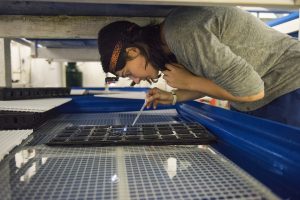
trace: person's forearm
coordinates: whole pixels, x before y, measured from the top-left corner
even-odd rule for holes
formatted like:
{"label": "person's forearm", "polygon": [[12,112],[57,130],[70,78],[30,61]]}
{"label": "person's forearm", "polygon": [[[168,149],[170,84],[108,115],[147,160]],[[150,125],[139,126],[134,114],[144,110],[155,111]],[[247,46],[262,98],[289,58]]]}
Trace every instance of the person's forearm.
{"label": "person's forearm", "polygon": [[184,90],[178,89],[177,91],[176,89],[177,102],[182,102],[190,100],[194,100],[205,96],[206,95],[200,92],[188,90]]}
{"label": "person's forearm", "polygon": [[264,91],[262,91],[257,94],[250,96],[241,96],[243,97],[238,96],[234,96],[210,80],[205,78],[201,77],[194,76],[194,77],[190,79],[189,90],[194,91],[205,94],[205,95],[218,99],[233,101],[244,102],[248,102],[255,101],[261,99],[264,95]]}

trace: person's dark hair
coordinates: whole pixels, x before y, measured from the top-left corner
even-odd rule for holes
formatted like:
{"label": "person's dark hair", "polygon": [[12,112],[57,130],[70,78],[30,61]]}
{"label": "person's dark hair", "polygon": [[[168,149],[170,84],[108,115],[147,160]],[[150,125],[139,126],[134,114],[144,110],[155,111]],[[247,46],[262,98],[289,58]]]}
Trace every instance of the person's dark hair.
{"label": "person's dark hair", "polygon": [[127,56],[125,49],[128,47],[138,47],[141,53],[146,59],[147,63],[150,62],[153,66],[159,70],[165,70],[165,63],[175,62],[175,56],[171,57],[163,52],[161,39],[160,36],[160,24],[152,24],[142,27],[141,27],[136,24],[126,21],[117,21],[119,22],[114,22],[106,26],[99,31],[98,38],[98,47],[100,55],[100,58],[104,72],[110,72],[114,74],[125,66],[126,61],[132,59]]}

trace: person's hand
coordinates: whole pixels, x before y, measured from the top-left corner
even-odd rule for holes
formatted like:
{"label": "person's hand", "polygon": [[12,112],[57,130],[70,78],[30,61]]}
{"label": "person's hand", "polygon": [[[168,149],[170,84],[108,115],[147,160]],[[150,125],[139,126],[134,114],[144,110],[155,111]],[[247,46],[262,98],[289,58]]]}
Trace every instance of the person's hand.
{"label": "person's hand", "polygon": [[196,77],[192,73],[185,69],[184,66],[177,64],[167,64],[164,66],[168,69],[163,71],[164,76],[163,77],[168,85],[174,88],[188,90],[190,87],[191,81],[193,77]]}
{"label": "person's hand", "polygon": [[150,108],[153,103],[153,108],[156,109],[158,104],[166,104],[164,105],[172,104],[173,100],[173,96],[172,93],[158,89],[156,87],[149,90],[146,96],[147,105],[145,106],[148,108]]}

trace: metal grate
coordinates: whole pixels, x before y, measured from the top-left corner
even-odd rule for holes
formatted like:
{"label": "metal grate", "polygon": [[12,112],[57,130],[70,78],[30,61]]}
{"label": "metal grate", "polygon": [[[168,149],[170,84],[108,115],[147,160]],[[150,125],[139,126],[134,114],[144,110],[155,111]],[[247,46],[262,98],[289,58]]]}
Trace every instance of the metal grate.
{"label": "metal grate", "polygon": [[[208,147],[201,147],[200,149],[188,147],[169,147],[157,148],[145,147],[141,149],[131,148],[126,148],[125,159],[127,170],[127,176],[131,200],[140,199],[229,199],[274,199],[267,190],[243,172],[214,150]],[[143,154],[135,152],[144,152]]]}
{"label": "metal grate", "polygon": [[[269,190],[209,146],[159,146],[111,147],[75,148],[49,147],[43,144],[49,141],[57,131],[71,125],[104,124],[109,121],[116,125],[123,120],[114,118],[122,116],[128,119],[127,113],[110,113],[108,114],[87,114],[63,115],[48,122],[36,132],[30,145],[23,146],[16,149],[0,163],[0,194],[3,199],[101,199],[140,199],[250,199],[278,199]],[[150,123],[159,122],[160,118],[169,119],[169,123],[181,122],[174,109],[169,111],[150,111],[145,114],[145,121]],[[147,115],[153,120],[157,115],[157,121],[148,121]]]}
{"label": "metal grate", "polygon": [[48,145],[71,146],[80,146],[84,145],[93,146],[111,146],[134,145],[178,145],[201,144],[209,144],[217,140],[216,138],[202,126],[194,122],[189,123],[165,124],[154,125],[152,124],[134,125],[136,126],[126,125],[112,125],[84,126],[69,126],[55,136],[51,141],[47,143]]}
{"label": "metal grate", "polygon": [[[39,129],[40,130],[35,131],[35,139],[29,144],[33,145],[40,144],[44,144],[50,141],[56,134],[64,129],[69,126],[90,125],[105,125],[109,124],[114,125],[124,125],[132,123],[137,113],[138,112],[121,112],[119,113],[108,113],[100,114],[102,113],[84,114],[67,114],[61,115],[56,118],[50,120]],[[146,111],[142,114],[136,124],[151,124],[155,123],[158,124],[167,122],[172,124],[173,123],[178,123],[183,121],[177,113],[176,110],[159,110],[155,111]]]}
{"label": "metal grate", "polygon": [[70,88],[0,88],[0,100],[18,100],[31,99],[44,98],[63,97],[69,96],[70,92]]}
{"label": "metal grate", "polygon": [[9,111],[15,111],[34,112],[44,112],[59,106],[63,104],[72,100],[71,98],[53,98],[51,99],[44,99],[24,100],[20,100],[4,101],[0,101],[0,110]]}
{"label": "metal grate", "polygon": [[34,129],[39,126],[48,119],[49,119],[55,115],[55,112],[52,110],[49,111],[43,112],[28,112],[8,111],[0,111],[0,130],[24,129]]}
{"label": "metal grate", "polygon": [[15,130],[13,131],[0,131],[0,161],[2,160],[5,155],[9,153],[14,147],[18,145],[25,139],[34,131],[32,130]]}
{"label": "metal grate", "polygon": [[[112,148],[104,147],[68,149],[60,148],[50,148],[46,146],[23,148],[8,162],[10,166],[6,168],[0,167],[0,195],[6,199],[129,199],[242,199],[277,199],[263,186],[254,180],[223,157],[209,148],[183,147],[120,147]],[[26,155],[19,162],[16,158],[18,154]],[[5,176],[8,181],[4,182]]]}

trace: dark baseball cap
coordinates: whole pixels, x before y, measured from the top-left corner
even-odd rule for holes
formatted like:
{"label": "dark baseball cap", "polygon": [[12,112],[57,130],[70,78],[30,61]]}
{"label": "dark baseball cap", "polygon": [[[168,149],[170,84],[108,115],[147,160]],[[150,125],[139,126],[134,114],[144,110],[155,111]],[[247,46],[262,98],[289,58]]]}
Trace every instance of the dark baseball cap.
{"label": "dark baseball cap", "polygon": [[137,24],[126,21],[119,21],[108,24],[99,31],[98,36],[98,48],[103,69],[105,73],[110,72],[114,74],[125,66],[126,62],[126,54],[125,50],[131,42],[130,39],[130,34],[133,29],[139,27]]}

